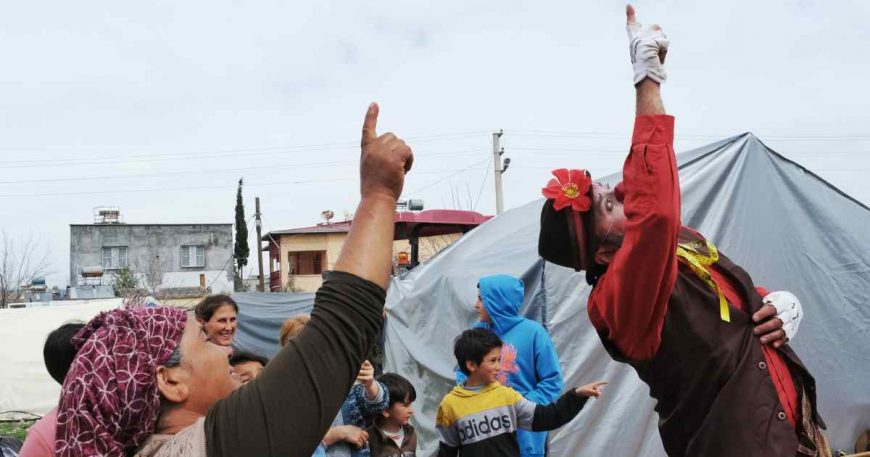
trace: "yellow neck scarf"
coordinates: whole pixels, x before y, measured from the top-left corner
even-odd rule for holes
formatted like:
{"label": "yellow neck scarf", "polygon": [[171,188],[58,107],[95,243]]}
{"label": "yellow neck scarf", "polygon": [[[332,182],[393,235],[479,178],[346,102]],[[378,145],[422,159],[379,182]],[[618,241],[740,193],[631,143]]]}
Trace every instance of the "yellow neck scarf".
{"label": "yellow neck scarf", "polygon": [[[726,322],[730,322],[730,311],[728,303],[716,282],[713,279],[708,269],[709,266],[714,264],[719,260],[718,251],[714,244],[707,240],[700,240],[690,243],[684,243],[678,244],[676,251],[678,259],[688,266],[719,298],[720,318]],[[705,247],[709,255],[701,254],[696,247]]]}

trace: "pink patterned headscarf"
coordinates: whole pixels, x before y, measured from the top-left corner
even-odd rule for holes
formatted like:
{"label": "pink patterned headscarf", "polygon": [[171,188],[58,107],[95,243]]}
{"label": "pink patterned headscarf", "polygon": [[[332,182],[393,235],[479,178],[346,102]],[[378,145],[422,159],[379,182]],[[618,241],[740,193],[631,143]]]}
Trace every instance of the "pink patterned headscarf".
{"label": "pink patterned headscarf", "polygon": [[187,320],[185,310],[159,306],[154,308],[120,309],[103,312],[89,322],[72,340],[79,351],[68,373],[63,386],[57,419],[56,452],[59,457],[86,456],[102,456],[123,457],[126,449],[135,448],[154,432],[160,409],[160,399],[156,381],[156,368],[166,362],[179,343]]}

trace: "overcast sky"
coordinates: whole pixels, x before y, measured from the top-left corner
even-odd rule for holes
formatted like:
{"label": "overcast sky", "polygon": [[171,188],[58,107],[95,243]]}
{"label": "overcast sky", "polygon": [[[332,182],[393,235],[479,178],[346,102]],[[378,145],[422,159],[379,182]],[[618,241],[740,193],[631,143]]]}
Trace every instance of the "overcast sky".
{"label": "overcast sky", "polygon": [[[247,215],[252,215],[254,196],[260,196],[266,231],[316,224],[323,210],[332,209],[338,217],[354,209],[358,196],[357,164],[359,133],[366,105],[374,99],[381,104],[380,132],[392,131],[407,139],[416,154],[414,170],[407,180],[405,196],[424,199],[427,208],[462,208],[494,213],[491,149],[492,130],[504,129],[503,144],[512,162],[504,183],[507,209],[537,199],[552,167],[588,167],[596,176],[618,170],[627,148],[634,107],[622,1],[501,1],[253,2],[211,1],[174,2],[6,2],[0,9],[0,202],[5,216],[0,224],[12,237],[34,232],[50,247],[54,261],[50,284],[65,285],[69,276],[69,223],[91,223],[93,206],[118,205],[128,223],[232,222],[237,179],[244,177]],[[639,21],[660,23],[672,42],[668,58],[669,80],[663,91],[667,110],[677,117],[678,152],[750,130],[773,149],[804,165],[865,204],[870,203],[870,97],[867,86],[870,3],[864,0],[812,1],[735,1],[725,2],[637,1]]]}

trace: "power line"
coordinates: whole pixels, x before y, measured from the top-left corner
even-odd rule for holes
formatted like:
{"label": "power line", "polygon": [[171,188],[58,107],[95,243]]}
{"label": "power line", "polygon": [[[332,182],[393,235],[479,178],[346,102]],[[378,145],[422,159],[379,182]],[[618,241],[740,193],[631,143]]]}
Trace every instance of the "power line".
{"label": "power line", "polygon": [[[218,271],[224,272],[226,268],[235,258],[235,247],[233,247],[233,252],[223,266]],[[210,289],[221,275],[216,275],[210,282],[206,287],[206,290]],[[196,301],[198,297],[189,300],[180,307],[187,308],[192,302]],[[246,220],[246,224],[251,222],[255,216],[254,214]],[[263,253],[258,250],[258,254],[261,255]],[[235,287],[235,280],[234,285]]]}
{"label": "power line", "polygon": [[[191,175],[230,173],[236,173],[245,171],[308,168],[314,168],[344,164],[359,163],[359,158],[345,160],[273,165],[235,168],[227,169],[189,170],[120,175],[87,176],[22,180],[10,181],[0,181],[0,185],[13,184],[41,183],[99,180],[141,178],[158,176]],[[417,158],[448,156],[453,155],[463,155],[473,152],[480,152],[484,149],[469,149],[471,150],[451,151],[421,155]]]}
{"label": "power line", "polygon": [[[534,155],[562,155],[566,153],[582,152],[586,155],[605,155],[618,154],[627,155],[630,148],[615,149],[611,149],[579,147],[534,147],[512,146],[510,151],[539,151]],[[819,155],[821,157],[828,155],[865,155],[870,156],[870,151],[792,151],[778,150],[779,153],[790,155]]]}
{"label": "power line", "polygon": [[818,158],[824,158],[828,155],[866,155],[870,158],[870,151],[789,151],[777,150],[776,152],[783,154],[790,155],[818,155]]}
{"label": "power line", "polygon": [[[257,148],[241,148],[210,150],[176,153],[141,153],[118,157],[118,154],[64,159],[0,160],[0,169],[32,168],[42,165],[59,166],[69,166],[90,165],[99,160],[100,165],[119,163],[131,163],[176,160],[207,159],[229,155],[242,154],[246,157],[312,152],[356,148],[358,143],[354,141],[292,146],[276,146]],[[515,136],[569,138],[610,139],[624,140],[630,137],[629,133],[578,131],[515,130],[510,133]],[[844,141],[870,141],[870,136],[864,135],[793,136],[783,135],[759,135],[764,141],[781,142]],[[405,140],[416,144],[468,138],[482,135],[484,131],[462,132],[406,137]],[[678,134],[676,141],[702,141],[706,139],[716,140],[730,137],[735,135],[709,134]]]}
{"label": "power line", "polygon": [[[235,253],[233,253],[225,263],[220,270],[221,271],[225,271],[226,267],[235,259]],[[221,276],[217,274],[207,286],[207,289],[211,288],[219,277]],[[249,222],[251,221],[247,221],[245,222]]]}
{"label": "power line", "polygon": [[541,151],[536,154],[556,153],[559,152],[566,153],[581,152],[589,154],[608,154],[608,155],[617,153],[619,154],[626,155],[629,151],[629,147],[618,149],[586,148],[544,147],[521,147],[511,146],[511,152],[516,151]]}
{"label": "power line", "polygon": [[[617,132],[574,131],[521,130],[509,130],[510,135],[522,136],[567,137],[610,138],[614,138],[625,139],[630,138],[630,132],[621,133]],[[774,134],[768,135],[753,133],[758,137],[764,140],[789,141],[870,141],[870,136],[858,134],[826,135],[776,135]],[[718,139],[722,139],[734,136],[736,134],[707,134],[685,133],[676,132],[675,139],[678,140],[684,138],[707,139],[705,138]]]}
{"label": "power line", "polygon": [[476,210],[477,204],[478,204],[489,175],[489,170],[493,163],[494,162],[490,159],[484,171],[484,177],[481,183],[480,189],[479,190],[478,195],[473,206],[472,205],[472,210]]}
{"label": "power line", "polygon": [[[221,184],[223,185],[203,186],[169,187],[137,189],[116,189],[109,191],[91,191],[36,193],[6,194],[0,194],[0,198],[37,197],[67,195],[92,195],[107,194],[130,193],[173,191],[198,190],[205,189],[223,189],[232,187],[232,184]],[[304,184],[319,182],[328,182],[339,181],[354,178],[334,178],[336,179],[319,180],[285,181],[267,183],[251,184],[248,186],[263,186],[285,184],[289,185]]]}
{"label": "power line", "polygon": [[[572,138],[592,140],[612,140],[627,141],[631,139],[631,132],[619,133],[602,133],[596,134],[580,132],[576,133],[570,132],[525,133],[521,132],[510,131],[510,135],[520,137],[545,138]],[[715,141],[740,135],[743,132],[718,135],[713,134],[709,135],[700,135],[682,134],[676,131],[674,140],[678,141],[682,140],[687,141]],[[762,138],[760,134],[756,136]]]}
{"label": "power line", "polygon": [[[182,160],[213,159],[230,155],[242,155],[246,158],[279,155],[293,155],[304,153],[349,149],[356,149],[357,142],[341,142],[300,146],[279,146],[259,148],[246,148],[199,151],[187,153],[137,154],[120,157],[116,155],[87,157],[67,159],[49,159],[17,161],[12,160],[0,161],[0,169],[18,169],[23,168],[94,165],[123,164]],[[525,131],[521,130],[511,133],[517,136],[565,138],[583,138],[603,140],[612,139],[625,140],[630,135],[614,133],[591,132]],[[764,141],[773,142],[847,141],[861,141],[870,140],[870,136],[842,136],[792,137],[760,136]],[[406,138],[407,141],[417,144],[474,137],[479,135],[483,132],[467,132],[461,133],[433,135]],[[730,137],[726,135],[701,135],[681,134],[675,140],[680,141],[706,141],[706,139],[720,139]],[[624,151],[592,149],[586,149],[591,152],[625,152]],[[511,149],[539,150],[546,151],[554,148],[515,148]],[[853,154],[863,154],[863,152],[857,151]],[[585,149],[575,149],[581,151]]]}
{"label": "power line", "polygon": [[[855,167],[853,168],[832,168],[828,169],[822,168],[813,168],[812,171],[817,172],[850,172],[865,171],[870,170],[870,167]],[[551,170],[560,168],[564,168],[564,164],[560,165],[524,165],[514,165],[520,168],[531,169],[546,169]]]}
{"label": "power line", "polygon": [[812,137],[806,136],[805,137],[799,136],[779,136],[773,135],[753,134],[763,141],[776,141],[780,142],[795,141],[807,141],[805,142],[814,141],[870,141],[870,137],[866,136],[830,136],[832,137],[819,136]]}
{"label": "power line", "polygon": [[[353,143],[347,142],[345,143],[337,143],[301,146],[277,146],[253,148],[240,148],[196,151],[169,153],[136,153],[125,155],[125,159],[154,158],[169,157],[173,158],[205,155],[212,156],[248,152],[258,152],[263,151],[284,152],[300,149],[306,150],[311,149],[317,150],[321,149],[351,147]],[[66,162],[76,162],[80,161],[87,162],[98,160],[111,159],[118,159],[118,154],[111,155],[91,156],[61,159]],[[29,164],[56,163],[59,159],[33,159],[29,160],[6,160],[0,161],[0,163],[19,164]]]}
{"label": "power line", "polygon": [[459,174],[482,164],[490,159],[488,158],[481,161],[476,162],[449,175],[432,182],[426,185],[408,192],[402,192],[408,195],[414,194],[438,184]]}
{"label": "power line", "polygon": [[[298,146],[278,146],[259,148],[247,148],[227,149],[181,153],[135,154],[119,158],[117,154],[66,159],[15,160],[0,161],[9,165],[2,165],[0,168],[24,168],[38,166],[42,164],[57,165],[70,165],[91,164],[98,160],[100,164],[119,163],[164,161],[171,160],[210,159],[214,157],[244,153],[244,157],[280,154],[291,154],[320,151],[348,149],[356,149],[360,146],[358,142],[341,142]],[[403,138],[407,141],[412,141],[416,144],[436,142],[467,138],[481,135],[481,132],[466,132],[462,133],[443,134]]]}
{"label": "power line", "polygon": [[[36,193],[0,194],[0,198],[18,198],[33,197],[79,195],[93,195],[127,193],[137,193],[171,191],[200,190],[209,189],[228,189],[236,185],[228,183],[219,185],[203,186],[167,187],[138,189],[118,189],[107,191],[103,190],[93,191],[84,191],[72,192],[66,191],[60,192]],[[349,181],[359,179],[358,175],[345,177],[337,178],[265,182],[257,182],[245,185],[251,187],[263,187],[277,185],[292,185]],[[430,170],[421,172],[416,172],[415,175],[420,175],[435,174],[449,172],[455,172],[455,169]]]}

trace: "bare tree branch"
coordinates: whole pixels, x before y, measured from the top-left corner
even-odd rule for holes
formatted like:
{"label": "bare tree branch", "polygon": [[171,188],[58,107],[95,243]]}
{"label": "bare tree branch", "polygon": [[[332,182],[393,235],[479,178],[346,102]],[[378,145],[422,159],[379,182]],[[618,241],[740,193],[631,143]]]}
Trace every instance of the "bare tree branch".
{"label": "bare tree branch", "polygon": [[163,260],[161,260],[159,256],[155,256],[149,264],[146,276],[146,280],[149,292],[153,294],[158,294],[160,288],[163,283],[163,276],[165,269]]}
{"label": "bare tree branch", "polygon": [[26,237],[13,238],[5,230],[0,232],[0,308],[6,308],[8,303],[21,300],[23,293],[22,287],[30,284],[33,279],[46,275],[50,272],[50,253],[46,246],[38,237],[31,233]]}

